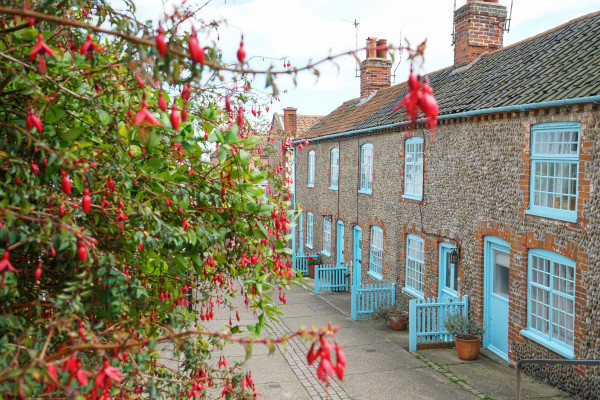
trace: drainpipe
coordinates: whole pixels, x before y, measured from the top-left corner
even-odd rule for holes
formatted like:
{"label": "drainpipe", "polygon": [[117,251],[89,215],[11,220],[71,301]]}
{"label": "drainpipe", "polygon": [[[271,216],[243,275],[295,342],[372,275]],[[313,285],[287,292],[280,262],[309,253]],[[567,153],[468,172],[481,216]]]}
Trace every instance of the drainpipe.
{"label": "drainpipe", "polygon": [[[576,98],[534,103],[528,103],[520,105],[516,105],[488,108],[443,115],[438,116],[438,120],[466,117],[470,117],[478,115],[501,112],[512,111],[524,111],[532,109],[551,107],[564,106],[575,104],[588,103],[592,102],[598,104],[600,103],[600,95]],[[402,121],[402,122],[349,131],[345,132],[327,135],[308,140],[313,143],[318,141],[351,136],[355,134],[372,132],[407,125],[410,121]],[[416,123],[421,123],[425,122],[425,118],[419,118]],[[300,143],[299,139],[293,143]]]}
{"label": "drainpipe", "polygon": [[[296,149],[294,145],[293,150],[293,191],[294,189],[293,198],[293,207],[294,213],[295,215],[297,210],[296,195]],[[297,226],[294,228],[294,232],[292,236],[292,251],[293,249],[292,261],[295,269],[295,263],[297,247],[297,231],[298,227]]]}

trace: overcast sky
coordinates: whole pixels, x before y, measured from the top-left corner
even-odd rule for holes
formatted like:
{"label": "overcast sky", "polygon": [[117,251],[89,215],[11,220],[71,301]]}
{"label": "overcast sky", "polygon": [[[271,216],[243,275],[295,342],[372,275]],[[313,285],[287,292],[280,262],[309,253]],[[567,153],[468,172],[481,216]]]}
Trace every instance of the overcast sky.
{"label": "overcast sky", "polygon": [[[431,72],[453,64],[453,51],[451,40],[454,0],[384,0],[362,1],[336,0],[214,0],[201,10],[199,18],[209,21],[215,19],[226,19],[227,25],[220,28],[218,46],[233,60],[243,31],[247,57],[260,56],[251,60],[251,67],[262,68],[271,64],[281,70],[284,56],[288,58],[293,66],[303,66],[310,60],[316,61],[326,56],[355,49],[357,31],[352,22],[358,21],[358,46],[363,47],[368,36],[388,39],[388,43],[399,44],[400,37],[416,44],[427,38],[425,70]],[[281,102],[272,104],[270,111],[279,112],[289,106],[298,108],[298,114],[326,115],[346,100],[358,97],[360,81],[355,75],[356,60],[348,56],[320,68],[320,80],[308,73],[300,74],[297,87],[288,79],[278,79],[279,89],[288,91],[280,96]],[[600,2],[596,0],[514,0],[510,30],[503,38],[506,45],[522,40],[585,14],[600,10]],[[140,19],[159,19],[162,14],[162,0],[136,0]],[[408,66],[404,55],[401,60],[397,56],[391,69],[396,71],[395,84],[407,80]],[[264,88],[264,78],[258,78],[253,87]],[[467,0],[456,0],[456,9],[465,4]],[[511,0],[500,0],[510,11]],[[364,50],[358,55],[364,60]],[[199,5],[205,2],[196,0]]]}

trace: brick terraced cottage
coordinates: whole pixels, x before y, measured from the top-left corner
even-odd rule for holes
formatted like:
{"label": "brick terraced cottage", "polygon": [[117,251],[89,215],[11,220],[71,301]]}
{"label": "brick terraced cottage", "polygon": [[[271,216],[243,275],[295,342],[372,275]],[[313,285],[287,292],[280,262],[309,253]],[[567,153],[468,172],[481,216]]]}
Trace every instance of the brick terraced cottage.
{"label": "brick terraced cottage", "polygon": [[[324,263],[352,261],[351,281],[366,283],[396,283],[398,301],[427,297],[470,297],[470,313],[487,327],[483,345],[513,365],[522,358],[600,359],[600,61],[600,12],[586,15],[516,44],[501,47],[506,8],[494,1],[469,1],[455,12],[455,61],[453,66],[428,74],[441,109],[435,143],[421,124],[411,138],[405,138],[405,114],[391,111],[407,92],[406,83],[390,86],[390,61],[376,38],[367,39],[367,57],[361,64],[360,97],[345,102],[305,132],[310,144],[296,153],[296,201],[302,212],[296,251],[321,251]],[[597,368],[578,366],[532,366],[526,371],[582,398],[600,398],[600,373]],[[458,253],[458,263],[449,263],[453,252]]]}

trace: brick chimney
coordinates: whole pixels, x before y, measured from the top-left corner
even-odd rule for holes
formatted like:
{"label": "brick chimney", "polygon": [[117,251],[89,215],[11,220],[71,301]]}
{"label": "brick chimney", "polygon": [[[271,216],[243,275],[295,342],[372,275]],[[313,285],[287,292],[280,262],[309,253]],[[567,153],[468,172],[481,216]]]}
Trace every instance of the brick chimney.
{"label": "brick chimney", "polygon": [[455,33],[454,40],[454,65],[468,63],[476,59],[482,54],[503,47],[503,32],[507,15],[507,9],[505,6],[498,4],[498,0],[467,0],[467,3],[456,11],[454,15]]}
{"label": "brick chimney", "polygon": [[367,38],[366,55],[366,59],[360,63],[361,76],[360,91],[360,97],[362,99],[383,88],[390,87],[391,83],[391,68],[392,64],[391,60],[387,59],[387,39]]}
{"label": "brick chimney", "polygon": [[298,108],[288,107],[284,109],[284,128],[286,133],[296,139],[297,129],[297,117],[296,113],[297,109]]}

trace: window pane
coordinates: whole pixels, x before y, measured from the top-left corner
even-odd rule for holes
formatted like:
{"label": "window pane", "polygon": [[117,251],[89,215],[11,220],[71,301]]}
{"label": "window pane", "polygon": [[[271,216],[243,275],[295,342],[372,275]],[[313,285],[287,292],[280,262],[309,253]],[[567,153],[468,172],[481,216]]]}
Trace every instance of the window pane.
{"label": "window pane", "polygon": [[575,273],[575,263],[565,262],[565,258],[554,253],[546,251],[542,255],[541,251],[531,250],[536,253],[531,255],[529,267],[530,273],[530,281],[529,285],[530,297],[529,304],[530,328],[546,335],[548,340],[557,342],[573,347],[574,339]]}
{"label": "window pane", "polygon": [[406,275],[405,286],[416,290],[422,292],[424,288],[424,242],[419,238],[415,236],[409,236],[407,240]]}
{"label": "window pane", "polygon": [[493,293],[508,299],[509,291],[509,261],[510,257],[508,253],[498,251],[494,251]]}

